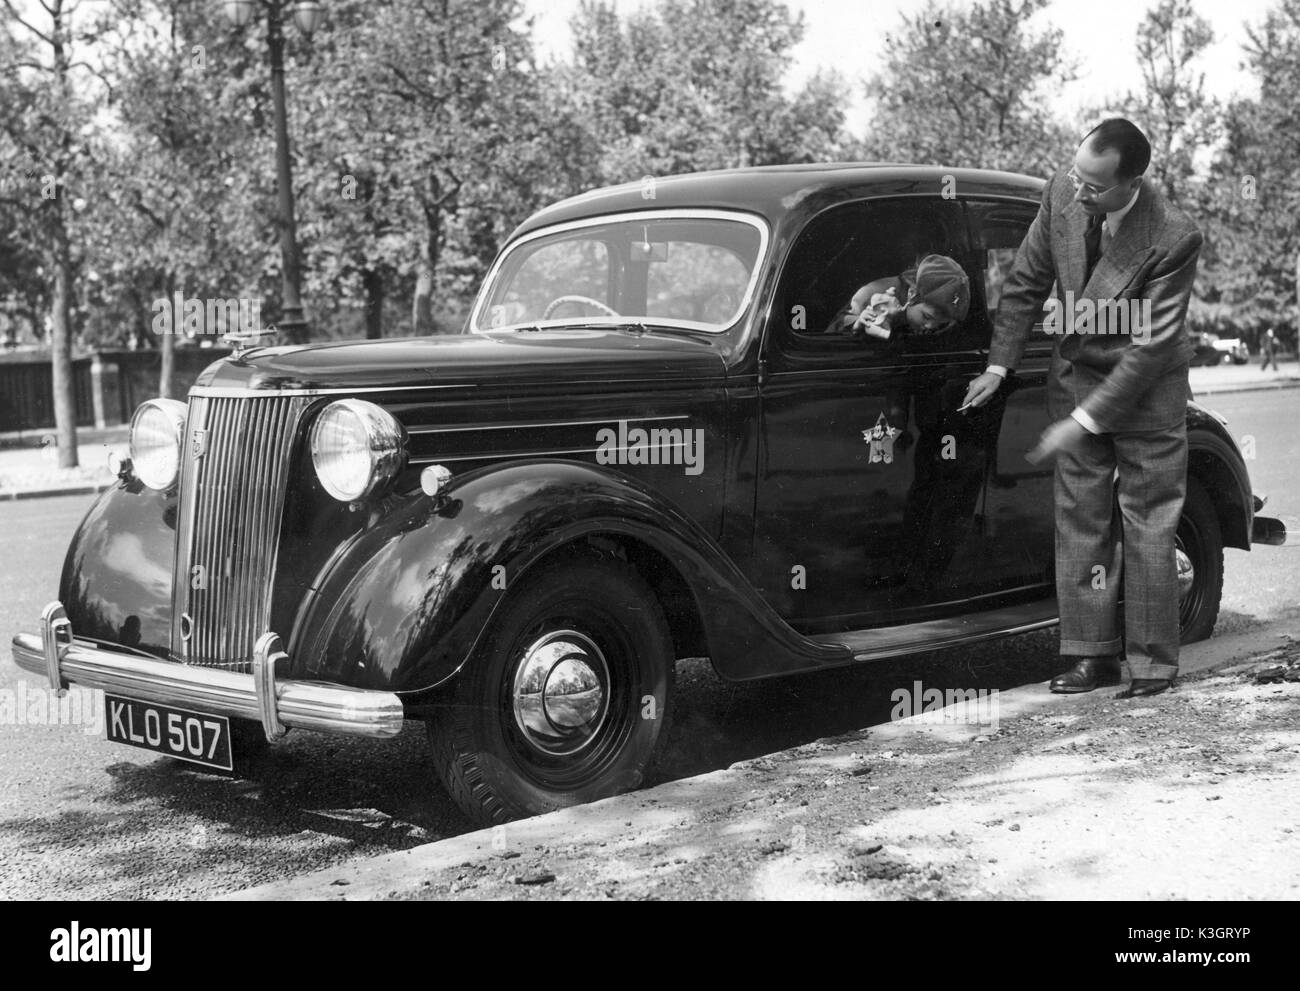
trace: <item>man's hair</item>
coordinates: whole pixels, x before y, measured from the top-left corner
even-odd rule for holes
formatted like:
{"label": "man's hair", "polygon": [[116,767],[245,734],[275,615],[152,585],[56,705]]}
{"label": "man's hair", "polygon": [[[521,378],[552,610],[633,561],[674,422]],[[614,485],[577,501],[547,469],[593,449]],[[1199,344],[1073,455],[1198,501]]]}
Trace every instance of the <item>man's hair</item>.
{"label": "man's hair", "polygon": [[1090,142],[1094,152],[1101,154],[1113,149],[1119,152],[1117,177],[1122,180],[1128,180],[1145,173],[1151,158],[1150,142],[1141,130],[1128,119],[1115,117],[1103,120],[1085,138],[1085,143]]}

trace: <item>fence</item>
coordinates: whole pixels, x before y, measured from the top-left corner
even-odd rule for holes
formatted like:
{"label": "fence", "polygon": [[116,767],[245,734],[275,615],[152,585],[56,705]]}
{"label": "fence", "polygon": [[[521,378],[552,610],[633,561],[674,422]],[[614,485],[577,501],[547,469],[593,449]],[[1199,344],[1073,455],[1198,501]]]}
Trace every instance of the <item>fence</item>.
{"label": "fence", "polygon": [[[97,351],[74,359],[73,370],[76,422],[79,427],[104,427],[128,422],[136,407],[146,399],[157,396],[161,364],[160,351]],[[54,427],[54,409],[50,359],[48,354],[36,353],[0,355],[0,432],[45,429]],[[203,368],[229,353],[226,349],[176,348],[173,381],[173,396],[182,399]]]}

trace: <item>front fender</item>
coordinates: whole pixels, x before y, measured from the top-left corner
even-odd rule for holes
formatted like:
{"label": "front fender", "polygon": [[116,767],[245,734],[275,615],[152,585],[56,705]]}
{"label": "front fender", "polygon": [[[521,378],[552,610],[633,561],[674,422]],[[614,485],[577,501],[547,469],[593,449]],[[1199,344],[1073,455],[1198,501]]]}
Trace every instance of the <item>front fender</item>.
{"label": "front fender", "polygon": [[531,461],[478,470],[455,480],[437,498],[414,496],[352,541],[316,582],[299,615],[290,652],[293,676],[406,693],[428,690],[452,677],[466,662],[512,584],[523,580],[530,566],[562,546],[589,535],[611,534],[639,540],[675,565],[695,600],[714,665],[724,677],[741,678],[772,675],[849,662],[851,655],[842,648],[813,643],[796,634],[767,606],[721,549],[698,524],[633,480],[586,463]]}
{"label": "front fender", "polygon": [[134,648],[167,659],[171,636],[173,564],[177,513],[176,491],[158,492],[127,476],[97,497],[74,534],[66,555],[58,594],[77,637]]}

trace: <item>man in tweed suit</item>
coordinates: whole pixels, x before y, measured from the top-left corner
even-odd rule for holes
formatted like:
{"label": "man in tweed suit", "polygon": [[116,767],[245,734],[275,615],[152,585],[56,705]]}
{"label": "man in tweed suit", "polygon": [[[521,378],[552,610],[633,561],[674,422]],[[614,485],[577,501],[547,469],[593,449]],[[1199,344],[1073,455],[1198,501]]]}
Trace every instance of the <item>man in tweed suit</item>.
{"label": "man in tweed suit", "polygon": [[[1112,117],[1090,132],[1079,146],[1072,167],[1054,174],[1043,194],[1040,210],[1017,254],[997,309],[988,370],[972,382],[964,400],[978,407],[991,398],[1021,356],[1028,331],[1040,318],[1055,281],[1056,301],[1047,305],[1063,318],[1044,325],[1059,332],[1048,378],[1049,427],[1027,457],[1034,462],[1055,456],[1056,582],[1060,613],[1060,652],[1073,666],[1051,682],[1052,692],[1084,692],[1121,681],[1121,652],[1125,654],[1132,681],[1119,698],[1157,694],[1172,686],[1177,673],[1179,640],[1178,599],[1174,538],[1186,491],[1187,446],[1185,416],[1191,343],[1183,327],[1202,239],[1194,223],[1143,179],[1150,159],[1150,143],[1132,122]],[[1118,626],[1118,596],[1123,581],[1125,630]]]}

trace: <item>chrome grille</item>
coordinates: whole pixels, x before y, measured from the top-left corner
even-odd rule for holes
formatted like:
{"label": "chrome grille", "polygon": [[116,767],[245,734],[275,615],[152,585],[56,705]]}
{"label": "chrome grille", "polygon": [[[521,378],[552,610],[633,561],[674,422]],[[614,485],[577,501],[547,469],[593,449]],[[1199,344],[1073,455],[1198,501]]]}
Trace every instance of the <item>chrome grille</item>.
{"label": "chrome grille", "polygon": [[307,397],[231,397],[197,396],[190,400],[182,457],[173,603],[172,656],[187,664],[250,670],[254,642],[268,628],[286,483],[295,431],[308,401]]}

